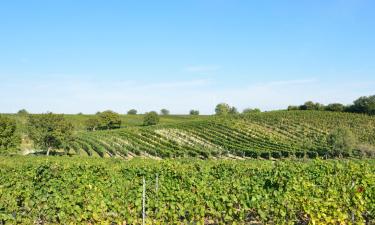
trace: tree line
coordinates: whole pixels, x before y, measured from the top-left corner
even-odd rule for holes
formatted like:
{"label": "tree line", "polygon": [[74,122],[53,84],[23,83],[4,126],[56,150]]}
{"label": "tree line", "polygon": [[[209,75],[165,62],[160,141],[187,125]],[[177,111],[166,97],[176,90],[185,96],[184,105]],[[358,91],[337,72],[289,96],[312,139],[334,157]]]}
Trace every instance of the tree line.
{"label": "tree line", "polygon": [[305,102],[303,105],[295,106],[288,106],[287,110],[310,110],[327,111],[342,112],[359,113],[371,115],[375,115],[375,95],[371,95],[373,96],[364,96],[359,98],[352,103],[354,104],[346,105],[339,103],[333,103],[326,105],[321,104],[316,102],[310,101]]}

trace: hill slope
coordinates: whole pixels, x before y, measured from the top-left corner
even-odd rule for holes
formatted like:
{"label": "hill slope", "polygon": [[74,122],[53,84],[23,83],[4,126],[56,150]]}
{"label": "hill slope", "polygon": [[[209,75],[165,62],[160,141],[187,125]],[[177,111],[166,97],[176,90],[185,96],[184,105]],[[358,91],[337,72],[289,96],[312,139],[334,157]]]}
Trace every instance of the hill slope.
{"label": "hill slope", "polygon": [[275,112],[257,113],[251,115],[222,118],[214,117],[203,117],[199,119],[183,119],[150,127],[134,126],[109,131],[79,132],[77,140],[70,145],[71,149],[80,154],[104,157],[108,156],[129,157],[136,155],[142,155],[158,157],[183,157],[187,156],[214,157],[225,157],[229,156],[274,158],[285,157],[292,155],[299,157],[308,156],[325,155],[328,148],[327,143],[327,136],[331,130],[339,126],[343,126],[351,129],[361,143],[375,145],[375,117],[356,114],[309,111],[273,111]]}

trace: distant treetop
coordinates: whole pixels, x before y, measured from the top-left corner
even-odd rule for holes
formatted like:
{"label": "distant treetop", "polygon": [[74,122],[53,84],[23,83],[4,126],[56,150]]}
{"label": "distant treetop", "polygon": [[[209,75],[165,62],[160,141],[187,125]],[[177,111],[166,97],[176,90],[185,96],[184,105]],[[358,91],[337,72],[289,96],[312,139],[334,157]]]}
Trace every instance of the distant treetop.
{"label": "distant treetop", "polygon": [[135,109],[131,109],[126,113],[129,115],[136,115],[137,114],[137,110]]}

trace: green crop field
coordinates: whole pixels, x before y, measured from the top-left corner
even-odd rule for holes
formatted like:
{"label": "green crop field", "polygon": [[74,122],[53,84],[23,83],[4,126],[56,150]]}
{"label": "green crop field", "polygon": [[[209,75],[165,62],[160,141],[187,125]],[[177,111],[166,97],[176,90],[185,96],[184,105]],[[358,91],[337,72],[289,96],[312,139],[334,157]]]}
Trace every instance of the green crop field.
{"label": "green crop field", "polygon": [[145,178],[145,224],[366,224],[375,224],[375,160],[307,160],[303,161],[289,160],[272,161],[250,160],[241,161],[235,160],[163,160],[141,159],[126,161],[118,159],[102,159],[75,157],[0,157],[0,224],[142,224],[142,212],[143,178]]}
{"label": "green crop field", "polygon": [[[56,118],[70,122],[73,138],[66,141],[65,149],[56,149],[54,154],[59,156],[43,156],[46,150],[38,150],[27,134],[29,115],[7,115],[15,120],[17,127],[14,131],[22,137],[20,147],[23,153],[28,152],[30,156],[20,156],[13,152],[0,157],[0,225],[13,224],[148,224],[375,224],[375,160],[360,154],[363,147],[372,154],[375,146],[375,117],[361,114],[319,111],[274,111],[269,112],[222,116],[161,116],[158,125],[143,126],[144,115],[120,115],[121,125],[119,129],[87,131],[85,122],[95,115],[65,115]],[[353,152],[338,157],[329,154],[332,149],[329,139],[331,133],[341,127],[350,131],[356,140]]]}
{"label": "green crop field", "polygon": [[[202,116],[195,117],[183,116],[171,116],[161,117],[161,124],[154,126],[141,127],[141,116],[123,116],[123,128],[114,130],[89,132],[78,128],[76,140],[70,145],[71,153],[83,155],[106,157],[112,156],[129,158],[139,155],[151,157],[166,158],[171,157],[175,158],[184,157],[216,158],[221,157],[262,158],[305,157],[314,158],[318,156],[324,157],[328,151],[327,138],[328,134],[337,127],[346,127],[352,131],[360,143],[375,146],[375,117],[358,114],[325,112],[317,111],[273,111],[275,112],[258,113],[228,117]],[[79,116],[69,116],[70,120],[75,121],[76,127],[80,127]]]}

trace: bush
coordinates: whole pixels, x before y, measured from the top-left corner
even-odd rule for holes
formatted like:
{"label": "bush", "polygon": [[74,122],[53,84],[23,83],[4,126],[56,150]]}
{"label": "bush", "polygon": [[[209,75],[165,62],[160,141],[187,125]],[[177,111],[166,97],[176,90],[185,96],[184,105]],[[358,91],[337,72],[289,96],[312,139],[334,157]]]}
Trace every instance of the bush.
{"label": "bush", "polygon": [[249,108],[245,108],[247,109],[244,109],[242,113],[245,114],[257,113],[261,112],[261,110],[257,108],[253,109]]}
{"label": "bush", "polygon": [[330,147],[330,155],[336,157],[342,157],[347,155],[351,155],[352,152],[356,144],[356,140],[353,134],[348,128],[341,127],[334,130],[329,134],[328,139],[328,143]]}
{"label": "bush", "polygon": [[367,144],[361,144],[355,147],[355,152],[356,152],[358,156],[365,157],[375,157],[375,147],[371,145]]}
{"label": "bush", "polygon": [[154,125],[158,124],[159,122],[159,118],[158,114],[154,111],[152,111],[147,113],[146,113],[144,117],[143,125],[147,126]]}
{"label": "bush", "polygon": [[345,110],[345,106],[343,104],[337,103],[333,103],[328,105],[325,108],[326,111],[343,112]]}
{"label": "bush", "polygon": [[190,110],[189,114],[192,115],[199,115],[199,111],[197,110],[192,110],[194,109]]}

